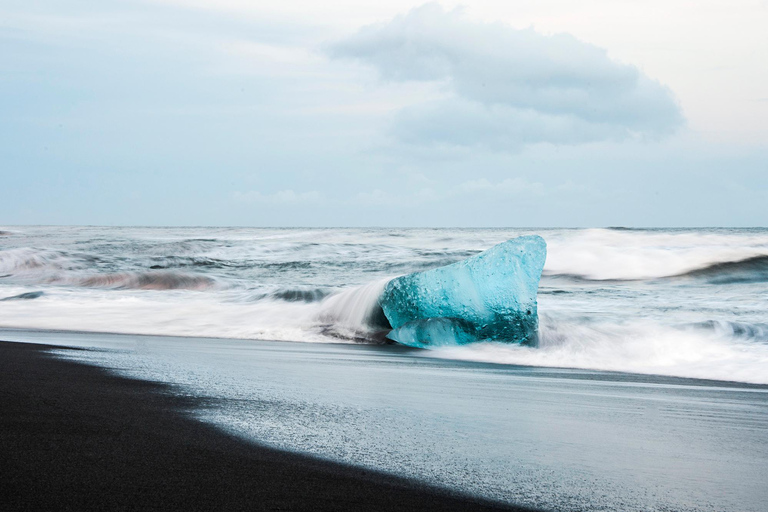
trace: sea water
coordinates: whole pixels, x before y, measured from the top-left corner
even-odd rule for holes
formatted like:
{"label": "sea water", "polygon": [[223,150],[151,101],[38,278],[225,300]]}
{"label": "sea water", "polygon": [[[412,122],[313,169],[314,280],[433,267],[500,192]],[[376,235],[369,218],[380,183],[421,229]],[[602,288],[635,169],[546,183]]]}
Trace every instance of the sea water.
{"label": "sea water", "polygon": [[768,229],[307,229],[0,226],[0,327],[329,343],[382,343],[382,339],[368,321],[384,286],[393,277],[457,262],[515,236],[537,234],[547,240],[548,254],[539,290],[539,348],[487,343],[435,350],[430,356],[507,364],[616,371],[768,384]]}
{"label": "sea water", "polygon": [[[398,475],[469,494],[556,511],[763,511],[768,500],[768,386],[768,345],[768,230],[468,230],[5,227],[0,244],[0,339],[89,348],[53,351],[60,357],[98,365],[124,376],[168,383],[168,391],[199,399],[200,407],[183,412],[252,442]],[[548,257],[539,291],[539,348],[489,342],[429,351],[383,344],[370,319],[379,296],[391,277],[460,261],[511,237],[537,233],[548,241]]]}

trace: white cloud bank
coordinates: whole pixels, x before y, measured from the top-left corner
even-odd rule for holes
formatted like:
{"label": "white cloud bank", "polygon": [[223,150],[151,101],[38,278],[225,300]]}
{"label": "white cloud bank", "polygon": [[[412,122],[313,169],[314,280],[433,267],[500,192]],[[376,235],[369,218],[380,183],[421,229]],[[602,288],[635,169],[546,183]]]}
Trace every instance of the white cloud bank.
{"label": "white cloud bank", "polygon": [[354,59],[376,68],[384,80],[393,82],[428,81],[444,84],[451,93],[449,97],[400,110],[393,131],[401,141],[415,144],[465,146],[485,146],[498,150],[515,150],[524,145],[539,143],[572,144],[632,138],[660,138],[673,132],[685,122],[672,90],[646,76],[635,67],[611,60],[603,49],[580,41],[567,34],[545,36],[531,29],[518,30],[504,24],[476,22],[466,18],[461,10],[445,11],[439,4],[429,3],[387,22],[364,27],[355,34],[330,46],[329,53],[332,57]]}

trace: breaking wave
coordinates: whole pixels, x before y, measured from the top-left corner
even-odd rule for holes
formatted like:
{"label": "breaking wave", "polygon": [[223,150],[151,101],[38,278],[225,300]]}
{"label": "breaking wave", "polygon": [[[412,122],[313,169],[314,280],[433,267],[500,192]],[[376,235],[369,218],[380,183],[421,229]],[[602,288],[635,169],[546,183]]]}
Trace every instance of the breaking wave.
{"label": "breaking wave", "polygon": [[744,340],[768,343],[768,324],[756,324],[718,320],[707,320],[709,321],[697,322],[683,327],[692,330],[699,330],[713,332],[721,337],[728,338],[730,337]]}
{"label": "breaking wave", "polygon": [[0,301],[23,300],[32,300],[40,297],[44,295],[44,292],[40,291],[36,291],[34,292],[27,292],[7,297],[1,298]]}
{"label": "breaking wave", "polygon": [[99,272],[100,267],[106,267],[104,259],[97,256],[83,253],[69,253],[62,251],[38,250],[30,248],[0,251],[0,274],[4,279],[13,278],[18,282],[25,284],[40,284],[119,289],[162,290],[206,290],[217,286],[218,282],[214,278],[198,274],[164,270],[158,270],[166,267],[152,266],[146,271],[108,272]]}
{"label": "breaking wave", "polygon": [[209,277],[175,272],[165,272],[155,271],[143,273],[125,273],[96,275],[80,279],[77,283],[79,286],[121,289],[160,290],[175,290],[179,289],[190,290],[204,290],[216,286],[216,281]]}
{"label": "breaking wave", "polygon": [[562,277],[590,281],[621,281],[644,280],[684,276],[708,279],[714,283],[751,282],[765,281],[768,276],[768,236],[763,232],[752,234],[738,234],[715,232],[700,233],[597,229],[587,229],[568,237],[563,236],[548,240],[548,258],[543,275],[550,277]]}
{"label": "breaking wave", "polygon": [[0,251],[0,274],[12,275],[20,272],[24,272],[32,270],[37,271],[41,270],[56,271],[72,266],[72,262],[66,259],[63,253],[57,251],[43,250],[37,250],[29,248],[19,248]]}
{"label": "breaking wave", "polygon": [[762,282],[768,281],[768,255],[763,256],[755,256],[737,261],[727,261],[714,263],[699,269],[691,270],[676,277],[681,277],[702,278],[713,284],[730,284],[739,283]]}
{"label": "breaking wave", "polygon": [[358,341],[377,341],[376,332],[387,328],[389,325],[378,302],[378,301],[389,278],[372,282],[364,286],[352,288],[331,296],[322,303],[316,317],[322,326],[323,334],[343,339]]}
{"label": "breaking wave", "polygon": [[[267,340],[380,343],[388,327],[377,301],[385,282],[394,276],[444,265],[467,258],[499,242],[532,231],[518,230],[281,230],[233,228],[66,228],[23,227],[0,239],[0,327],[52,329]],[[768,283],[768,230],[664,230],[590,229],[536,231],[548,241],[548,257],[539,293],[540,343],[539,349],[489,343],[426,354],[507,364],[567,367],[768,383],[768,307],[762,283]]]}
{"label": "breaking wave", "polygon": [[700,268],[696,268],[677,274],[630,278],[624,277],[597,278],[593,276],[574,274],[557,274],[550,271],[545,271],[546,276],[554,278],[564,278],[572,281],[581,282],[593,281],[606,282],[637,281],[659,279],[674,279],[678,278],[699,279],[711,284],[728,284],[768,282],[768,255],[746,257],[745,259],[734,261],[719,261],[708,264]]}
{"label": "breaking wave", "polygon": [[289,288],[287,289],[280,289],[270,294],[272,298],[289,302],[303,302],[307,303],[320,302],[331,294],[330,290],[315,288]]}

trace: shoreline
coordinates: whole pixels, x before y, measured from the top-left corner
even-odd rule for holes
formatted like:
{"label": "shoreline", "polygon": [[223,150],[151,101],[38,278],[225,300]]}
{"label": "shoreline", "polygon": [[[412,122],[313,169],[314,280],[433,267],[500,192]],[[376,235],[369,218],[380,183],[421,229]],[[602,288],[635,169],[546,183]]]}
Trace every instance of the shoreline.
{"label": "shoreline", "polygon": [[489,510],[523,511],[527,509],[460,495],[411,480],[253,444],[191,418],[189,412],[206,407],[205,400],[177,394],[174,386],[116,376],[105,369],[55,357],[50,350],[79,350],[71,347],[0,341],[0,457],[4,462],[4,476],[0,481],[3,510],[203,510],[214,509],[239,510]]}
{"label": "shoreline", "polygon": [[768,495],[760,476],[768,465],[768,446],[765,442],[768,395],[765,388],[588,372],[557,371],[430,358],[377,346],[328,345],[282,342],[244,343],[186,338],[121,337],[78,334],[5,335],[1,329],[0,366],[0,453],[6,471],[0,481],[0,505],[3,510],[261,509],[268,510],[519,510],[505,503],[548,510],[681,510],[762,510]]}
{"label": "shoreline", "polygon": [[597,375],[601,380],[644,383],[653,383],[763,390],[768,390],[768,384],[735,380],[681,376],[656,373],[644,373],[629,371],[587,368],[575,366],[554,366],[486,361],[479,359],[470,359],[425,355],[425,350],[397,344],[381,344],[340,341],[336,342],[322,342],[252,339],[248,338],[116,332],[0,326],[0,343],[15,343],[34,344],[56,348],[69,349],[99,350],[108,348],[79,343],[72,345],[60,345],[62,337],[90,338],[92,340],[105,339],[125,341],[126,347],[134,348],[137,340],[162,339],[172,341],[188,339],[204,341],[213,341],[266,344],[295,344],[358,349],[383,350],[401,353],[416,353],[427,359],[444,362],[448,364],[481,368],[497,368],[501,370],[510,370],[523,369],[544,373],[556,374],[560,377],[576,379],[594,379]]}

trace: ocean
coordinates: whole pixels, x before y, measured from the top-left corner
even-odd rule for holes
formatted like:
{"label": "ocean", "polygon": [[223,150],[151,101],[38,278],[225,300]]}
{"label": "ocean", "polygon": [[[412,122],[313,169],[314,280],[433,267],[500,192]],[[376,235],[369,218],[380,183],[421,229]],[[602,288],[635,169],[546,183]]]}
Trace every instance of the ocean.
{"label": "ocean", "polygon": [[[168,384],[170,392],[205,405],[183,413],[249,442],[404,477],[461,493],[552,511],[717,511],[762,512],[768,499],[768,279],[768,229],[320,229],[35,227],[9,226],[0,237],[0,340],[79,348],[53,350],[54,356],[104,368],[123,376]],[[512,237],[537,233],[548,242],[548,256],[539,290],[540,335],[538,348],[492,343],[425,350],[386,344],[367,320],[388,278],[459,261]]]}
{"label": "ocean", "polygon": [[505,364],[602,370],[768,384],[768,229],[306,229],[5,226],[0,243],[0,327],[323,343],[381,343],[381,338],[366,322],[384,283],[392,277],[457,262],[507,239],[526,234],[540,234],[548,243],[548,255],[539,290],[540,347],[534,348],[492,343],[434,350],[430,356]]}

